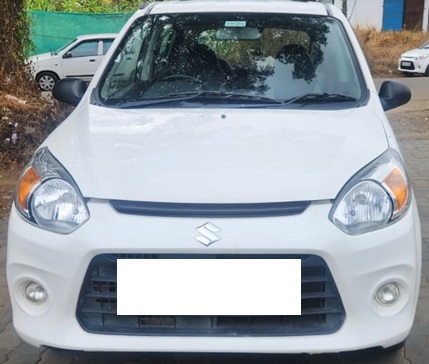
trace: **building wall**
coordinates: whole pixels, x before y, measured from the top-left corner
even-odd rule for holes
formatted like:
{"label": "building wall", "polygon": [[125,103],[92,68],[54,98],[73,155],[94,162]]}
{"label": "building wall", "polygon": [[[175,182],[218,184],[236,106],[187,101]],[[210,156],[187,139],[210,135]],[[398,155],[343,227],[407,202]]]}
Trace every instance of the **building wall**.
{"label": "building wall", "polygon": [[[384,0],[347,0],[348,19],[354,27],[358,27],[365,28],[370,27],[378,30],[382,30],[383,22],[383,16]],[[422,20],[421,25],[421,29],[428,32],[429,22],[429,0],[424,0],[424,6],[421,17]],[[338,8],[342,9],[342,4],[343,0],[331,0]],[[406,7],[408,2],[412,3],[416,0],[405,0]]]}
{"label": "building wall", "polygon": [[[383,16],[383,0],[347,0],[347,6],[348,18],[353,27],[370,28],[375,28],[378,30],[382,30]],[[334,0],[334,4],[341,9],[342,7],[342,0]]]}

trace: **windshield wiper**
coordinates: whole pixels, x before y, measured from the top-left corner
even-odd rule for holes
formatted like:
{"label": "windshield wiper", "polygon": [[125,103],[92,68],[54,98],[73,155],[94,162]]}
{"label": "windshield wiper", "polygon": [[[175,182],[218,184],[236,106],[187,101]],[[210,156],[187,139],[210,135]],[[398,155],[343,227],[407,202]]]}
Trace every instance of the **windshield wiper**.
{"label": "windshield wiper", "polygon": [[302,95],[296,97],[285,101],[282,105],[287,105],[295,103],[305,104],[322,103],[327,103],[350,102],[354,102],[358,100],[350,96],[340,94],[332,93],[310,93]]}
{"label": "windshield wiper", "polygon": [[200,102],[217,100],[233,102],[243,102],[255,104],[263,104],[278,105],[282,104],[281,102],[276,100],[265,97],[252,95],[231,93],[216,91],[202,91],[200,92],[171,93],[160,97],[148,99],[129,101],[117,104],[120,108],[132,108],[150,106],[168,103],[185,102]]}
{"label": "windshield wiper", "polygon": [[202,91],[198,92],[170,93],[159,97],[153,98],[133,100],[121,102],[116,105],[122,108],[134,108],[159,105],[171,103],[186,102],[212,102],[217,100],[223,103],[229,102],[232,103],[244,103],[250,107],[261,107],[278,106],[283,107],[295,103],[304,104],[330,103],[349,102],[354,102],[358,99],[349,96],[332,93],[312,93],[301,95],[291,99],[281,101],[262,96],[214,91]]}

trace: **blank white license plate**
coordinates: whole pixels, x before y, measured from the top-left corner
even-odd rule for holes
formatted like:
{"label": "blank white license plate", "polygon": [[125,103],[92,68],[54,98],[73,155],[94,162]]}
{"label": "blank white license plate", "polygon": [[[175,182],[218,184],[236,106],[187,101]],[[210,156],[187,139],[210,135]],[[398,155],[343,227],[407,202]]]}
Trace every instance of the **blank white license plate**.
{"label": "blank white license plate", "polygon": [[117,315],[301,315],[301,259],[117,259]]}
{"label": "blank white license plate", "polygon": [[408,67],[412,65],[412,63],[407,61],[402,61],[402,66],[404,66]]}

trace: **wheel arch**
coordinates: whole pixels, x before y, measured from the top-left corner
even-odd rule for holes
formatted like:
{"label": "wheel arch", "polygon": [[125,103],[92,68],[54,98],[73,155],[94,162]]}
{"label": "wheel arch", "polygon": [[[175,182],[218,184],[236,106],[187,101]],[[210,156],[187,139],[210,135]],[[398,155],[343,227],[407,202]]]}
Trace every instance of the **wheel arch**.
{"label": "wheel arch", "polygon": [[35,77],[35,78],[37,82],[41,75],[41,74],[46,73],[50,74],[56,77],[58,81],[60,79],[62,78],[54,71],[50,70],[40,70],[42,71],[38,71]]}

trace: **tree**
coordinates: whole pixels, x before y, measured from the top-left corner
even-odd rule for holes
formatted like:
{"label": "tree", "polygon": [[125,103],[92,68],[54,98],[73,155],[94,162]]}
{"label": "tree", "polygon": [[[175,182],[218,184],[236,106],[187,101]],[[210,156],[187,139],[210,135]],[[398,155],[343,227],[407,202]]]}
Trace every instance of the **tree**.
{"label": "tree", "polygon": [[0,47],[1,51],[0,58],[0,92],[6,92],[17,91],[18,85],[22,88],[24,87],[28,90],[34,90],[34,84],[27,75],[27,68],[25,64],[25,54],[31,44],[29,36],[29,25],[25,10],[25,0],[15,0],[13,1],[0,1]]}
{"label": "tree", "polygon": [[[0,155],[1,167],[3,171],[20,166],[29,159],[33,152],[62,119],[61,115],[68,111],[64,111],[56,104],[52,105],[42,97],[33,79],[28,74],[29,68],[26,64],[26,52],[30,50],[31,43],[29,39],[29,24],[26,11],[25,0],[0,0],[0,129]],[[14,134],[19,140],[12,141]]]}

